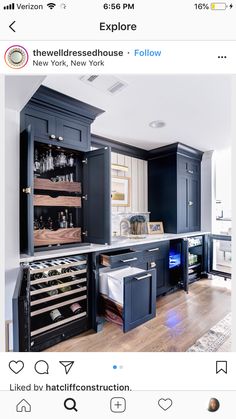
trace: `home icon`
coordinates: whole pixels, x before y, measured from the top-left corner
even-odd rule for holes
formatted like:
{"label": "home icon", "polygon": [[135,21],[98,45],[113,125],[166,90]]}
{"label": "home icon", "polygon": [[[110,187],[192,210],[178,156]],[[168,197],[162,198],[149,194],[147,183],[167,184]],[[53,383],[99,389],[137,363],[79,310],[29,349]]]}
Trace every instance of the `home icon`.
{"label": "home icon", "polygon": [[24,413],[24,412],[26,413],[31,412],[31,405],[24,399],[22,400],[18,403],[16,407],[16,411],[20,413]]}

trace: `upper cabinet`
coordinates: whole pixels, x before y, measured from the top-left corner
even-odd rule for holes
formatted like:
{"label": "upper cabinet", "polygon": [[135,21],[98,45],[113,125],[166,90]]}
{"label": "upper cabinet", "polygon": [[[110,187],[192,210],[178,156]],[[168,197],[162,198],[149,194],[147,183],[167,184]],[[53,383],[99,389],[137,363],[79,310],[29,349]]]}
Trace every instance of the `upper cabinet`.
{"label": "upper cabinet", "polygon": [[148,195],[149,209],[152,221],[163,221],[165,232],[176,233],[181,233],[197,231],[201,230],[201,166],[202,152],[179,143],[174,144],[156,149],[150,152],[148,166]]}
{"label": "upper cabinet", "polygon": [[57,92],[51,89],[41,86],[23,110],[21,114],[21,131],[25,130],[30,124],[33,128],[35,138],[39,139],[48,143],[66,147],[71,147],[78,150],[85,151],[89,151],[91,142],[90,133],[90,126],[96,117],[104,112],[104,111]]}
{"label": "upper cabinet", "polygon": [[110,219],[111,203],[110,168],[111,164],[110,149],[107,147],[90,152],[90,125],[96,116],[102,111],[46,88],[42,86],[22,112],[21,119],[20,156],[20,226],[21,252],[33,255],[35,250],[50,249],[61,246],[76,246],[87,243],[92,243],[110,244]]}

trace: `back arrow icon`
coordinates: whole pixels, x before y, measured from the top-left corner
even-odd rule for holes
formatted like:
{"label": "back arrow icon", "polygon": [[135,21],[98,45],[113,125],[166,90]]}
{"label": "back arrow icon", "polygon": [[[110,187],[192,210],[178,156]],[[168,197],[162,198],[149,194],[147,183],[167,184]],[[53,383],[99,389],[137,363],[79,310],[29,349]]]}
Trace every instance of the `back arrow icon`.
{"label": "back arrow icon", "polygon": [[9,26],[10,29],[14,32],[16,32],[14,28],[13,29],[13,25],[17,22],[15,21],[13,21]]}

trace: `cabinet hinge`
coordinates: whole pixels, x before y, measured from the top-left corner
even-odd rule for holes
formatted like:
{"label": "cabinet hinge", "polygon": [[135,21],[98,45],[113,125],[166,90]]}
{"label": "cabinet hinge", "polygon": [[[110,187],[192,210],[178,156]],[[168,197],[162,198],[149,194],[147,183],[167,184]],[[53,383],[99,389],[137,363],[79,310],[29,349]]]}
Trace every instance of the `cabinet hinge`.
{"label": "cabinet hinge", "polygon": [[88,199],[88,195],[86,194],[82,196],[82,200],[83,198],[86,202]]}
{"label": "cabinet hinge", "polygon": [[88,231],[86,230],[82,232],[82,235],[86,237],[88,236]]}
{"label": "cabinet hinge", "polygon": [[86,157],[83,161],[82,159],[82,163],[87,164],[88,164],[88,159]]}

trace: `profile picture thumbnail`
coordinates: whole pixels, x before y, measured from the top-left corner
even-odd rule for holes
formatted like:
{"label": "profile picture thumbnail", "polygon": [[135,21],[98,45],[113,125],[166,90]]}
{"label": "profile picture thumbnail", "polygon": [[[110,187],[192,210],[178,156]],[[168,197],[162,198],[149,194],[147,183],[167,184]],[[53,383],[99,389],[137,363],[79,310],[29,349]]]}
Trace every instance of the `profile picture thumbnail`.
{"label": "profile picture thumbnail", "polygon": [[13,45],[6,50],[4,58],[7,65],[11,68],[16,69],[20,69],[24,67],[27,64],[29,57],[27,50],[23,47],[19,45]]}
{"label": "profile picture thumbnail", "polygon": [[218,410],[220,406],[219,400],[215,398],[211,398],[208,405],[208,411],[210,412],[214,412],[218,411]]}

